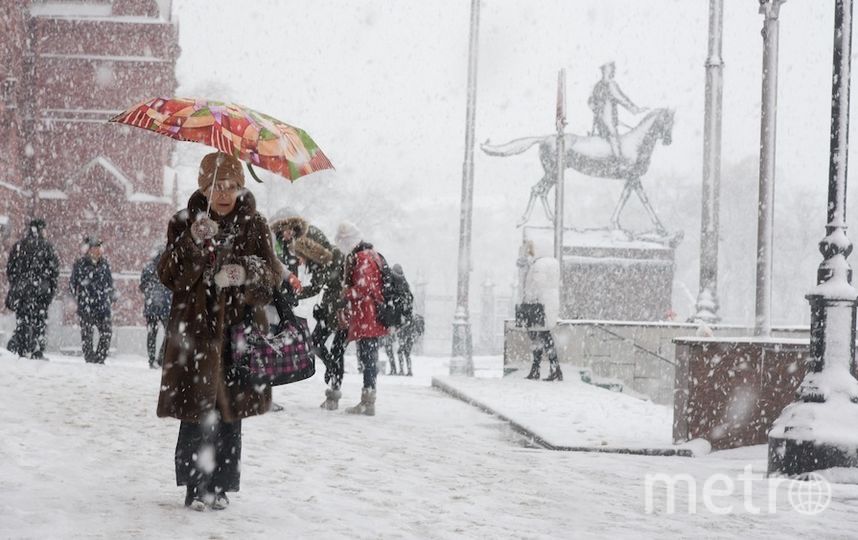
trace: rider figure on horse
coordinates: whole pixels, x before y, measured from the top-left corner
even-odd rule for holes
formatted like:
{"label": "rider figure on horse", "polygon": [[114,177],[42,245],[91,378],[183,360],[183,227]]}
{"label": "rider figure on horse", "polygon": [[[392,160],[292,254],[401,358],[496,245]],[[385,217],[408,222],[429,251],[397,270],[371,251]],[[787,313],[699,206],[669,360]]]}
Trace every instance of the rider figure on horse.
{"label": "rider figure on horse", "polygon": [[600,66],[602,73],[602,79],[595,85],[587,103],[594,113],[592,134],[607,139],[610,145],[614,157],[623,160],[617,127],[619,122],[618,117],[618,104],[635,114],[639,114],[647,109],[638,107],[623,93],[614,79],[615,71],[615,62],[609,62]]}

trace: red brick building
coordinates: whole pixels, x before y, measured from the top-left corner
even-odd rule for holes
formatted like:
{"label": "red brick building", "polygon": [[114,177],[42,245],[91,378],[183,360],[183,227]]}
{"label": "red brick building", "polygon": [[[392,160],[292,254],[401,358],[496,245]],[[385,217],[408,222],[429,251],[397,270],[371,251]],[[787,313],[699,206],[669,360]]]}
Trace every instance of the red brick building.
{"label": "red brick building", "polygon": [[[114,114],[148,97],[175,93],[175,65],[178,54],[178,28],[171,18],[171,0],[8,0],[0,3],[0,221],[2,244],[0,263],[4,272],[7,254],[31,217],[44,217],[48,224],[47,234],[56,247],[61,263],[61,295],[66,321],[73,320],[74,304],[69,300],[66,282],[84,236],[95,235],[102,239],[120,297],[114,308],[114,325],[140,325],[142,298],[137,290],[140,271],[152,248],[164,240],[166,224],[175,207],[174,194],[175,177],[169,165],[174,142],[150,133],[105,122]],[[0,294],[6,296],[6,279],[0,280]]]}

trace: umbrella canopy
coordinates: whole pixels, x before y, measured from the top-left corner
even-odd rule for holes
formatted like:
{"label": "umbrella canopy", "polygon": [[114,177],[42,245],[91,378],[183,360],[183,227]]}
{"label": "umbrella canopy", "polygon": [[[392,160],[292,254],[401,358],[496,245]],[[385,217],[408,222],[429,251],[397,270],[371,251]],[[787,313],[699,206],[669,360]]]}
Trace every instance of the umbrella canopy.
{"label": "umbrella canopy", "polygon": [[[292,181],[300,177],[316,171],[333,168],[332,164],[314,141],[304,130],[287,124],[270,116],[240,105],[203,99],[157,97],[141,102],[108,121],[138,127],[179,140],[203,143],[251,164],[268,170]],[[252,169],[247,167],[258,181]]]}

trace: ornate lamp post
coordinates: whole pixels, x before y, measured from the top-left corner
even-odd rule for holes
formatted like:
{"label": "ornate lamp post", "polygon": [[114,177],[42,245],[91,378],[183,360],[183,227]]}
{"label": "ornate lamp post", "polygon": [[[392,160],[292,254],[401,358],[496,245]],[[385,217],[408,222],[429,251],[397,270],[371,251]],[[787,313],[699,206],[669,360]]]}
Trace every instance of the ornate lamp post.
{"label": "ornate lamp post", "polygon": [[471,7],[466,125],[465,156],[463,170],[458,266],[457,306],[454,316],[452,354],[450,365],[450,374],[473,375],[472,338],[468,304],[469,296],[469,279],[471,267],[471,243],[473,196],[473,182],[474,166],[473,162],[478,38],[479,8],[479,0],[471,0]]}
{"label": "ornate lamp post", "polygon": [[695,319],[710,323],[719,322],[717,288],[720,186],[723,69],[722,50],[723,0],[710,0],[709,11],[709,30],[708,53],[706,68],[703,183],[702,197],[699,293],[697,298]]}
{"label": "ornate lamp post", "polygon": [[755,321],[754,334],[760,336],[768,336],[770,332],[772,250],[776,136],[777,97],[779,9],[784,0],[759,0],[760,11],[765,17],[762,33],[764,43],[760,151],[760,165],[758,211],[756,281]]}
{"label": "ornate lamp post", "polygon": [[858,467],[858,383],[851,373],[855,363],[856,311],[858,292],[851,284],[852,271],[847,260],[853,246],[846,234],[846,203],[851,54],[852,0],[835,0],[835,18],[828,196],[826,235],[818,245],[823,257],[817,273],[817,285],[807,297],[811,307],[810,369],[799,388],[798,400],[785,408],[769,433],[768,473],[795,475],[836,467]]}

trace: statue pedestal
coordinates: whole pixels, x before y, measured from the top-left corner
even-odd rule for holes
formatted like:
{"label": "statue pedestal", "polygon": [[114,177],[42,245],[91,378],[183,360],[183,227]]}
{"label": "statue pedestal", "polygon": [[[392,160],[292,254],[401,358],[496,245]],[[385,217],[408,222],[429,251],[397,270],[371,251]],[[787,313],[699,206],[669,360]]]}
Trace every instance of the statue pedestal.
{"label": "statue pedestal", "polygon": [[665,320],[671,308],[671,304],[675,249],[672,244],[640,239],[630,241],[616,236],[607,231],[593,231],[583,232],[571,231],[564,234],[564,257],[561,265],[562,281],[560,304],[560,317],[570,319],[587,319],[641,321],[656,321]]}
{"label": "statue pedestal", "polygon": [[[638,235],[638,239],[630,240],[620,231],[599,230],[583,231],[569,230],[564,232],[564,255],[561,267],[560,317],[564,319],[585,319],[631,321],[664,321],[670,311],[674,270],[675,247],[682,234],[667,238],[651,235]],[[545,228],[533,228],[525,229],[523,237],[545,245],[553,233]]]}

